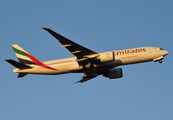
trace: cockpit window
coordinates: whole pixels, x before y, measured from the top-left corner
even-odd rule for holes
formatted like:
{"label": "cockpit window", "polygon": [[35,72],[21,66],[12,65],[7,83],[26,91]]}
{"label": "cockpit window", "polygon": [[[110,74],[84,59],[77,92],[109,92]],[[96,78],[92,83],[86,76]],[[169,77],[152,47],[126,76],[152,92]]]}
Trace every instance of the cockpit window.
{"label": "cockpit window", "polygon": [[162,48],[160,48],[160,50],[165,50]]}

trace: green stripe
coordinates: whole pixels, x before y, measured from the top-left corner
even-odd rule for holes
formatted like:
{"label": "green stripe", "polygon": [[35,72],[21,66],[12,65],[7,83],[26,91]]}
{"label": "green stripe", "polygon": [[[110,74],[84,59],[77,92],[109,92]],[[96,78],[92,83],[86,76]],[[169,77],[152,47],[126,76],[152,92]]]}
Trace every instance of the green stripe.
{"label": "green stripe", "polygon": [[12,46],[13,49],[15,53],[28,57],[23,51],[17,49]]}

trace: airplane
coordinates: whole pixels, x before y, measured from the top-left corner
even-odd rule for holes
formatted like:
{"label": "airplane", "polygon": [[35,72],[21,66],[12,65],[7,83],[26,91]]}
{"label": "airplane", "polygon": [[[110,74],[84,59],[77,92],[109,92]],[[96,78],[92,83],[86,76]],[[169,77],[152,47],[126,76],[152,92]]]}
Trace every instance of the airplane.
{"label": "airplane", "polygon": [[15,67],[17,68],[12,70],[15,73],[19,73],[18,78],[24,77],[28,74],[37,74],[56,75],[68,73],[84,73],[84,76],[77,82],[75,83],[82,83],[98,76],[98,75],[102,75],[110,79],[115,79],[123,77],[123,75],[122,68],[114,68],[116,67],[124,65],[139,63],[151,61],[162,63],[163,58],[168,54],[168,51],[164,50],[163,48],[155,47],[142,47],[129,49],[121,50],[116,51],[116,50],[99,53],[91,50],[80,45],[68,39],[48,28],[42,28],[51,34],[53,36],[61,43],[63,47],[67,48],[70,52],[70,54],[72,54],[76,57],[72,57],[63,59],[52,60],[43,62],[41,62],[34,57],[18,45],[16,44],[12,45],[12,47],[16,55],[19,60],[19,62],[16,61],[11,59],[5,59],[5,62],[6,61]]}

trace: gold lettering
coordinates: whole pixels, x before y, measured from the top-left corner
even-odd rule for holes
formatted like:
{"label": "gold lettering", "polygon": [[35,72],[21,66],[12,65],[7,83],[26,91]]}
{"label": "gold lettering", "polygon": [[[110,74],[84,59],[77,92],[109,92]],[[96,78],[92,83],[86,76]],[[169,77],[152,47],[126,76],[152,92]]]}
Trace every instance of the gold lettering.
{"label": "gold lettering", "polygon": [[146,48],[143,48],[143,51],[146,52]]}
{"label": "gold lettering", "polygon": [[127,50],[126,53],[127,54],[129,55],[129,50]]}
{"label": "gold lettering", "polygon": [[124,51],[122,51],[122,55],[124,55]]}
{"label": "gold lettering", "polygon": [[135,49],[136,54],[137,54],[138,50],[139,49]]}
{"label": "gold lettering", "polygon": [[118,56],[121,55],[119,56],[124,55],[128,55],[132,54],[130,55],[139,53],[144,52],[145,53],[146,52],[146,48],[138,48],[140,49],[136,49],[130,50],[132,49],[128,50],[120,51],[116,52],[116,55]]}
{"label": "gold lettering", "polygon": [[143,51],[142,49],[138,49],[138,51],[139,53]]}
{"label": "gold lettering", "polygon": [[121,52],[119,52],[121,51],[117,52],[117,56],[120,54],[121,57]]}
{"label": "gold lettering", "polygon": [[134,54],[135,50],[132,50],[131,54]]}

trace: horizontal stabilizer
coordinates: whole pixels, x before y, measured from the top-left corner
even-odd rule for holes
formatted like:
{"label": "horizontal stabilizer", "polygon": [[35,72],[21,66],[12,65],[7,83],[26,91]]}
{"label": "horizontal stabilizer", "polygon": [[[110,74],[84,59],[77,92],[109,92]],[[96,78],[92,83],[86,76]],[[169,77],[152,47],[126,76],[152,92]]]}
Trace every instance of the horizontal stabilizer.
{"label": "horizontal stabilizer", "polygon": [[84,76],[82,79],[74,83],[82,83],[87,81],[93,78],[91,77],[84,78]]}
{"label": "horizontal stabilizer", "polygon": [[86,75],[84,75],[82,79],[74,83],[82,83],[87,81],[93,78],[97,77],[97,75],[93,76],[86,77]]}
{"label": "horizontal stabilizer", "polygon": [[27,75],[27,73],[19,73],[18,78],[19,78],[23,77]]}
{"label": "horizontal stabilizer", "polygon": [[17,68],[22,69],[24,69],[33,68],[29,66],[24,64],[11,59],[7,59],[4,61],[6,61]]}

